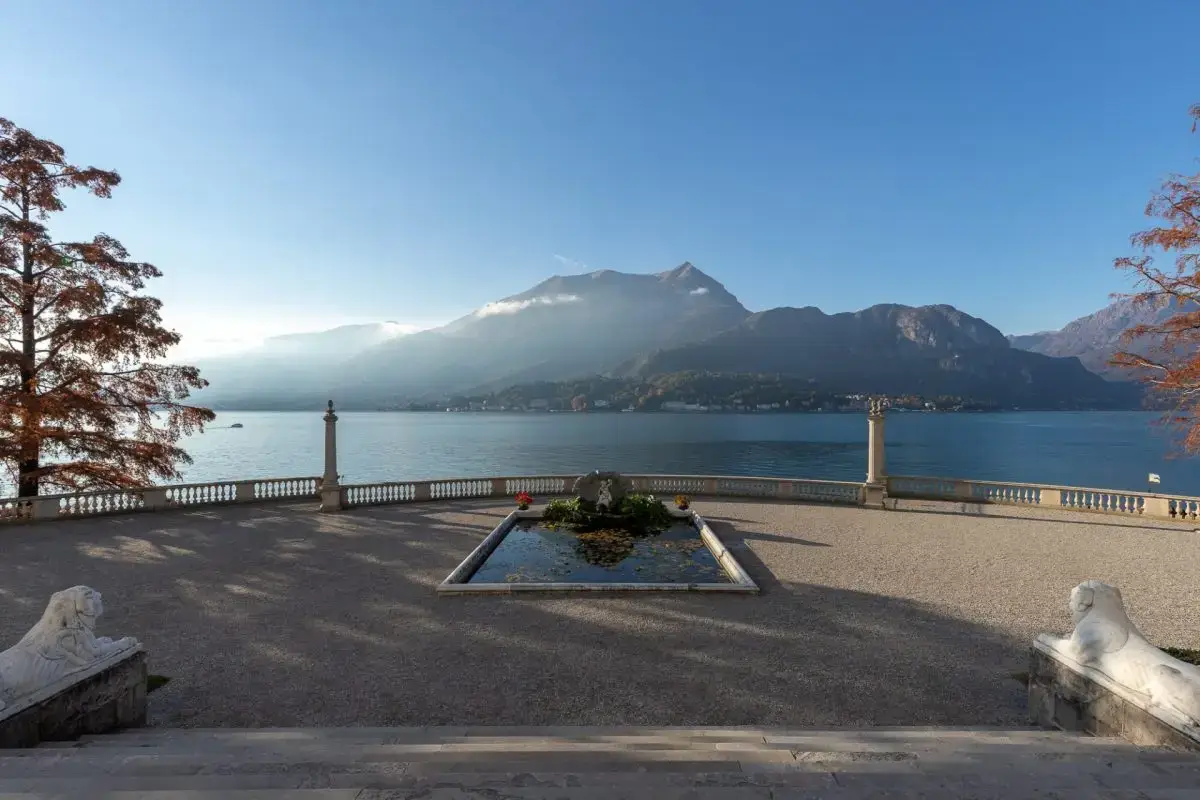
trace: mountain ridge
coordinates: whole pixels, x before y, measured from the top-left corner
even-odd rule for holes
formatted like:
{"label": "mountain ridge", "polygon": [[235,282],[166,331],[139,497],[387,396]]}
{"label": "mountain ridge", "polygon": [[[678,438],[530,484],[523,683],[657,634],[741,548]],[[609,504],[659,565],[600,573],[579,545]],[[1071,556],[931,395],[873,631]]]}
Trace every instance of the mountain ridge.
{"label": "mountain ridge", "polygon": [[[1139,303],[1128,297],[1122,297],[1097,311],[1071,321],[1058,330],[1008,336],[1009,343],[1016,348],[1054,357],[1076,357],[1089,370],[1112,381],[1136,381],[1137,375],[1130,370],[1109,363],[1113,355],[1121,349],[1146,355],[1155,343],[1153,339],[1145,338],[1127,343],[1123,340],[1124,331],[1141,324],[1157,324],[1186,309],[1169,302]],[[1191,310],[1200,309],[1200,305],[1192,304]]]}
{"label": "mountain ridge", "polygon": [[1012,348],[1004,335],[989,323],[945,304],[914,307],[895,304],[880,304],[855,312],[827,314],[814,307],[772,309],[750,315],[743,323],[699,342],[655,351],[623,364],[615,374],[630,377],[701,370],[719,373],[748,372],[806,377],[826,391],[959,396],[985,398],[1007,405],[1033,408],[1082,407],[1115,408],[1135,405],[1139,397],[1130,388],[1113,386],[1084,368],[1077,358],[1056,358]]}
{"label": "mountain ridge", "polygon": [[688,261],[671,269],[646,275],[600,270],[574,275],[554,275],[525,290],[493,301],[438,328],[400,335],[370,326],[342,326],[327,333],[280,337],[271,345],[241,356],[198,364],[213,384],[198,400],[219,407],[266,406],[286,395],[289,403],[310,405],[334,396],[342,407],[393,407],[402,400],[422,400],[480,388],[498,389],[518,383],[571,380],[592,375],[637,375],[684,370],[801,374],[823,384],[825,389],[994,397],[1029,406],[1064,407],[1072,397],[1104,408],[1134,401],[1083,369],[1077,358],[1057,358],[1013,348],[1009,339],[989,323],[943,303],[917,307],[883,303],[856,311],[827,314],[815,307],[780,307],[751,313],[725,286]]}

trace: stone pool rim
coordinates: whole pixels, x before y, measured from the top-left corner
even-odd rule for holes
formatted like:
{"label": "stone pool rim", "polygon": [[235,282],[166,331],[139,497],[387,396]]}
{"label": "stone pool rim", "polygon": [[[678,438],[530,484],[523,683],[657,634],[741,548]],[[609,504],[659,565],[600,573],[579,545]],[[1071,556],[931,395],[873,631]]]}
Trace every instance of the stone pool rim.
{"label": "stone pool rim", "polygon": [[688,520],[697,529],[702,540],[731,581],[727,583],[677,582],[599,583],[591,582],[579,583],[557,582],[529,583],[466,583],[469,579],[490,555],[518,522],[528,519],[540,520],[543,516],[543,510],[512,510],[480,543],[436,588],[438,595],[497,594],[513,594],[531,592],[588,592],[597,593],[663,591],[758,594],[761,590],[703,518],[693,510],[671,510],[672,516],[681,520]]}

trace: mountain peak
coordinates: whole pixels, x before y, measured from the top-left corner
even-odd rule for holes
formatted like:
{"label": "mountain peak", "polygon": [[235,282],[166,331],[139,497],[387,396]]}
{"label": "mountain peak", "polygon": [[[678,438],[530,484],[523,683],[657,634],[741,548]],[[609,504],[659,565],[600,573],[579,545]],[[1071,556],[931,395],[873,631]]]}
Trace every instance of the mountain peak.
{"label": "mountain peak", "polygon": [[673,269],[658,273],[657,277],[666,280],[674,280],[685,279],[691,277],[698,277],[703,279],[712,280],[710,277],[697,268],[690,261],[686,261]]}

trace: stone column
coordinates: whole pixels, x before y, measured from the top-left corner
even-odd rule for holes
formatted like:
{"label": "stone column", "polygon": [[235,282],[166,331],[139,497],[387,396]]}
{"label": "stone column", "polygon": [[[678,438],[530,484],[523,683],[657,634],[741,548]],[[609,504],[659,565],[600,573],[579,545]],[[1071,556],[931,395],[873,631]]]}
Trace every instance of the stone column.
{"label": "stone column", "polygon": [[342,510],[341,493],[337,468],[336,435],[336,425],[338,418],[334,411],[333,403],[330,399],[324,418],[325,426],[324,457],[324,471],[321,482],[321,501],[320,512],[333,512]]}
{"label": "stone column", "polygon": [[873,398],[868,401],[868,460],[866,481],[864,485],[865,504],[869,506],[882,506],[886,493],[886,474],[884,440],[884,404],[881,398]]}

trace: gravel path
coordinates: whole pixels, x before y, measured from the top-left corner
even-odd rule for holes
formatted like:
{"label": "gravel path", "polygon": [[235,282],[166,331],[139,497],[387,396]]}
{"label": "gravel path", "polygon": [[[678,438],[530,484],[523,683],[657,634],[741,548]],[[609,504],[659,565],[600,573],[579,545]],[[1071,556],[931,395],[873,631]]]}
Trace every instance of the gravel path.
{"label": "gravel path", "polygon": [[509,509],[482,501],[387,507],[320,516],[309,504],[234,507],[1,528],[0,642],[10,646],[36,621],[52,591],[83,582],[103,592],[107,609],[98,631],[104,636],[135,635],[148,646],[151,670],[173,680],[150,698],[153,724],[190,727],[233,726],[500,724],[602,724],[814,726],[928,724],[1024,724],[1025,691],[1010,675],[1025,668],[1029,641],[1037,632],[1068,629],[1067,595],[1083,579],[1099,578],[1121,587],[1132,617],[1153,642],[1200,648],[1200,535],[1190,526],[1091,515],[908,503],[892,511],[750,502],[696,503],[764,591],[757,597],[708,595],[437,597],[433,589]]}

